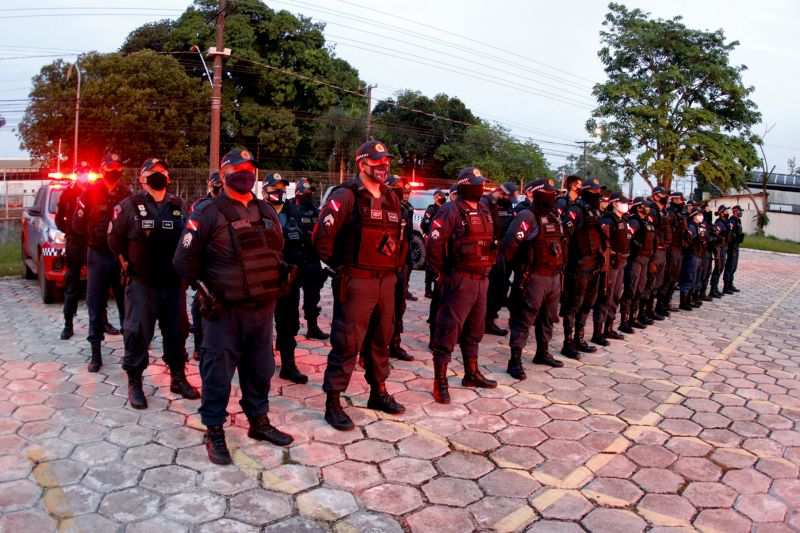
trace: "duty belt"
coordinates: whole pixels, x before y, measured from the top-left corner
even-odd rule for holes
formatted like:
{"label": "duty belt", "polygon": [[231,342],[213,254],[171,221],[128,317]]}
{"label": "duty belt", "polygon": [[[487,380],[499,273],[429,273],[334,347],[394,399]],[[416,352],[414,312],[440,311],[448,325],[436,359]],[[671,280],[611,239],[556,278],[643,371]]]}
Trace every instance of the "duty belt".
{"label": "duty belt", "polygon": [[353,278],[364,279],[379,279],[391,275],[395,274],[395,272],[390,270],[382,271],[384,270],[368,270],[355,267],[350,267],[345,270],[345,274]]}
{"label": "duty belt", "polygon": [[560,275],[564,268],[554,268],[538,267],[534,267],[531,271],[532,274],[540,276],[551,276]]}
{"label": "duty belt", "polygon": [[487,276],[483,274],[477,274],[475,273],[462,270],[456,270],[453,272],[455,272],[463,276],[473,280],[480,281],[486,278]]}

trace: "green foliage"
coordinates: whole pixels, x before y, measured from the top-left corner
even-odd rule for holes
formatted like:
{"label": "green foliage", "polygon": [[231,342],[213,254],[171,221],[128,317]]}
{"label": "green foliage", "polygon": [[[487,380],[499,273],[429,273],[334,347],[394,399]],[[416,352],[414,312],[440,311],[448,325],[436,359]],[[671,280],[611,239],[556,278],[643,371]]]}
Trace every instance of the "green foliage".
{"label": "green foliage", "polygon": [[761,235],[746,235],[741,247],[744,248],[795,254],[800,254],[800,243],[792,241],[774,238]]}
{"label": "green foliage", "polygon": [[329,111],[319,117],[317,122],[319,126],[315,134],[314,141],[315,148],[320,146],[324,150],[329,150],[328,167],[328,172],[340,172],[341,176],[355,171],[354,162],[354,155],[357,148],[365,139],[366,105],[347,108],[341,106],[332,107]]}
{"label": "green foliage", "polygon": [[603,132],[599,148],[610,157],[619,158],[627,169],[639,174],[652,185],[658,182],[670,188],[673,176],[683,176],[692,170],[700,181],[711,181],[723,189],[743,186],[746,171],[759,164],[750,127],[759,122],[760,114],[749,96],[754,88],[742,85],[741,72],[747,67],[729,65],[729,55],[739,42],[726,42],[722,29],[712,32],[688,29],[678,16],[670,20],[651,19],[639,9],[629,10],[621,4],[611,3],[600,34],[603,45],[598,54],[605,67],[608,81],[596,85],[593,91],[599,103],[587,125],[587,131],[593,131],[602,122]]}
{"label": "green foliage", "polygon": [[757,228],[757,234],[763,236],[764,234],[764,228],[768,225],[770,221],[768,213],[765,211],[760,212],[755,215]]}
{"label": "green foliage", "polygon": [[567,157],[566,164],[560,168],[570,175],[587,176],[597,179],[611,191],[620,190],[619,167],[612,159],[601,159],[588,152],[586,159],[581,155],[571,155]]}
{"label": "green foliage", "polygon": [[127,37],[124,43],[119,50],[120,53],[131,53],[147,49],[157,51],[163,51],[169,35],[174,27],[174,22],[168,19],[164,19],[156,22],[147,23],[131,32]]}
{"label": "green foliage", "polygon": [[[397,93],[395,97],[378,103],[373,109],[374,131],[373,136],[382,140],[394,148],[398,156],[396,165],[409,175],[414,171],[419,175],[434,177],[442,177],[445,172],[444,167],[447,161],[435,156],[438,148],[461,140],[470,124],[477,124],[477,119],[461,100],[440,93],[431,99],[417,91],[404,90]],[[422,110],[423,114],[412,110]]]}
{"label": "green foliage", "polygon": [[[82,74],[81,105],[79,131],[79,158],[98,163],[104,153],[115,150],[135,167],[147,157],[157,156],[167,158],[174,167],[204,165],[207,157],[210,87],[200,79],[189,77],[176,59],[149,50],[128,54],[103,54],[91,53],[81,56],[78,61]],[[67,79],[67,64],[58,60],[42,68],[35,78],[28,106],[19,127],[22,148],[29,151],[34,161],[51,164],[57,159],[58,139],[62,138],[62,154],[71,154],[74,130],[76,78]]]}
{"label": "green foliage", "polygon": [[508,130],[498,125],[479,124],[468,128],[462,141],[441,145],[436,151],[436,158],[443,162],[445,175],[454,178],[460,169],[469,166],[479,167],[487,178],[496,183],[509,181],[516,182],[526,182],[551,175],[547,163],[539,147],[533,142],[519,142],[511,136]]}
{"label": "green foliage", "polygon": [[22,261],[20,251],[19,239],[10,239],[12,241],[0,244],[0,277],[7,276],[21,276],[23,272],[22,269]]}

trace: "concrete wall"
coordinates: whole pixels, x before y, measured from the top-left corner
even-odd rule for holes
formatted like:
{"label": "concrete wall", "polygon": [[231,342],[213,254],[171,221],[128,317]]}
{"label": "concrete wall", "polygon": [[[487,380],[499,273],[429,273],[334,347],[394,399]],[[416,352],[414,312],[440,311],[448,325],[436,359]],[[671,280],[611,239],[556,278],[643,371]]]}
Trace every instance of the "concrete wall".
{"label": "concrete wall", "polygon": [[[765,234],[776,238],[800,242],[800,213],[775,211],[769,210],[768,215],[770,220],[765,229]],[[716,197],[709,200],[709,204],[715,212],[721,203],[730,208],[737,204],[743,208],[742,223],[744,233],[749,234],[755,233],[756,229],[755,217],[757,212],[749,195],[737,196]],[[761,194],[756,195],[756,201],[761,202]],[[771,204],[774,192],[770,192],[769,198]]]}

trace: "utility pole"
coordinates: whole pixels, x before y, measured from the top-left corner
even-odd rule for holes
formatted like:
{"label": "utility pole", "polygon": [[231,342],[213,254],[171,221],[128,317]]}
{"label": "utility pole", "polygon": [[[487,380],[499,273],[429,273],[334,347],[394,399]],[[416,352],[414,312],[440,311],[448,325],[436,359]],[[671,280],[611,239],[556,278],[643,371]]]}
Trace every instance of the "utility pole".
{"label": "utility pole", "polygon": [[221,106],[222,64],[223,58],[230,55],[230,49],[223,48],[224,34],[224,26],[225,14],[227,7],[227,0],[219,0],[219,11],[216,18],[216,46],[209,49],[208,53],[214,57],[211,109],[211,123],[209,164],[210,170],[215,170],[219,168],[220,146]]}
{"label": "utility pole", "polygon": [[588,169],[588,145],[593,143],[593,141],[589,141],[583,140],[585,141],[576,141],[576,144],[583,145],[583,155],[584,173],[584,177],[588,177],[589,174]]}
{"label": "utility pole", "polygon": [[67,81],[70,77],[74,66],[77,76],[77,87],[75,107],[75,118],[73,156],[73,168],[77,167],[78,163],[78,150],[79,128],[80,95],[81,87],[81,74],[77,62],[70,64],[67,75]]}
{"label": "utility pole", "polygon": [[367,85],[367,104],[366,127],[366,141],[370,141],[371,127],[372,89],[378,86],[376,85]]}

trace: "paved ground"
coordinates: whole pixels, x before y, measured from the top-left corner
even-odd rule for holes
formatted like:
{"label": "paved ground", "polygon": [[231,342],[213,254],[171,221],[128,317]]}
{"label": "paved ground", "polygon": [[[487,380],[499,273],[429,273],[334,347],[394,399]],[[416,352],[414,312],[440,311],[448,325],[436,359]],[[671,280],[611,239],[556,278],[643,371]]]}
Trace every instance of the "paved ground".
{"label": "paved ground", "polygon": [[[236,465],[218,468],[207,461],[196,411],[198,404],[171,395],[164,366],[157,360],[147,374],[150,409],[141,413],[127,407],[125,378],[118,365],[123,343],[118,336],[106,345],[106,365],[100,374],[86,373],[85,308],[80,308],[75,339],[60,342],[60,307],[40,305],[35,284],[18,279],[0,282],[0,532],[87,531],[338,531],[588,531],[693,530],[726,532],[800,531],[800,331],[795,327],[800,310],[800,258],[744,251],[737,283],[743,292],[705,305],[701,312],[683,313],[559,370],[530,365],[533,350],[525,351],[529,380],[515,383],[504,372],[508,349],[501,339],[489,336],[482,345],[482,364],[502,385],[494,390],[466,390],[451,376],[452,405],[434,404],[430,393],[433,362],[425,349],[427,299],[410,305],[406,343],[418,361],[394,364],[389,388],[409,409],[403,417],[382,416],[365,409],[367,387],[360,373],[351,385],[349,412],[359,426],[351,433],[334,432],[323,422],[320,385],[327,347],[322,343],[301,341],[300,367],[312,375],[309,385],[296,385],[274,378],[271,420],[296,437],[288,450],[249,441],[237,399],[232,400],[233,426],[227,430]],[[413,290],[421,295],[421,273],[415,273]],[[330,315],[330,296],[325,297],[323,315]],[[199,384],[194,363],[189,378]]]}

